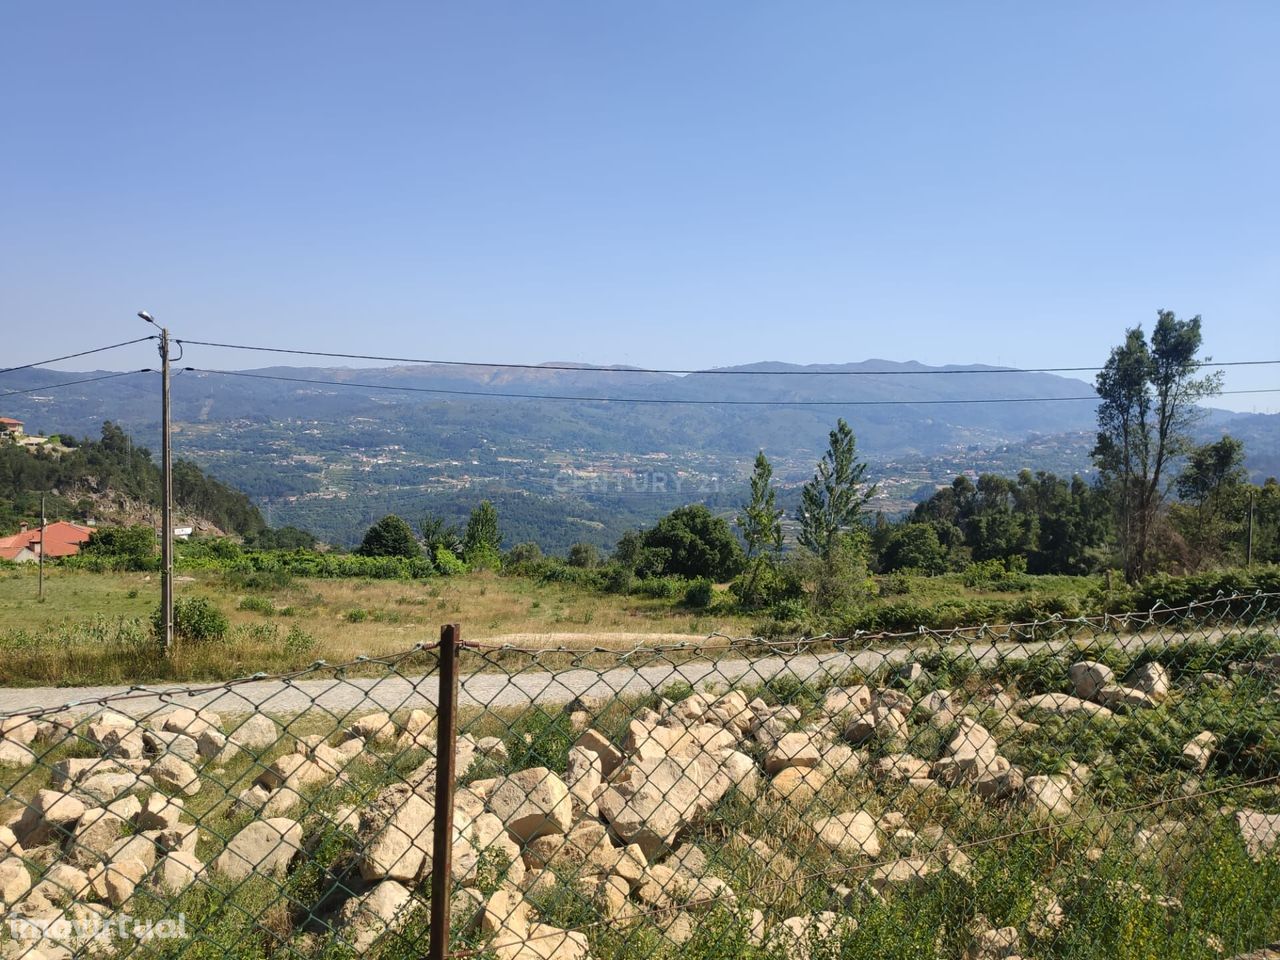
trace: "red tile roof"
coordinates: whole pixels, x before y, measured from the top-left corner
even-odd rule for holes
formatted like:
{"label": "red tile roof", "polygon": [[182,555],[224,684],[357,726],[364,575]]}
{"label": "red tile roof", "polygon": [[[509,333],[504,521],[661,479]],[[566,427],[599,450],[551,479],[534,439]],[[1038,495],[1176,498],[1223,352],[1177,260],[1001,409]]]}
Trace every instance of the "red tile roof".
{"label": "red tile roof", "polygon": [[[46,525],[43,552],[46,557],[51,558],[73,555],[78,553],[80,545],[88,541],[92,533],[92,528],[63,521],[58,521]],[[40,552],[41,532],[38,527],[8,537],[0,538],[0,558],[12,560],[25,548],[30,548],[35,552]]]}

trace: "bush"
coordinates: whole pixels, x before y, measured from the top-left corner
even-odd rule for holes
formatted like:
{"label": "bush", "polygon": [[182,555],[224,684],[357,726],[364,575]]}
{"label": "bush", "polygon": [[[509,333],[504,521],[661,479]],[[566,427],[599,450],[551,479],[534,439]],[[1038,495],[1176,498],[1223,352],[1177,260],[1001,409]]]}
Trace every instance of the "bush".
{"label": "bush", "polygon": [[[204,643],[225,641],[229,628],[229,620],[210,599],[198,596],[177,598],[174,604],[174,640],[180,642]],[[164,626],[162,610],[158,605],[152,616],[152,629],[158,641],[163,641]]]}
{"label": "bush", "polygon": [[433,558],[436,570],[443,575],[458,575],[466,572],[468,568],[464,562],[443,546],[437,546]]}
{"label": "bush", "polygon": [[704,609],[711,605],[714,594],[714,589],[711,581],[705,578],[699,578],[689,583],[684,592],[683,601],[685,606],[697,609]]}
{"label": "bush", "polygon": [[239,602],[237,608],[242,611],[247,611],[259,613],[268,616],[275,615],[275,607],[273,602],[269,598],[258,596],[248,596],[242,598]]}

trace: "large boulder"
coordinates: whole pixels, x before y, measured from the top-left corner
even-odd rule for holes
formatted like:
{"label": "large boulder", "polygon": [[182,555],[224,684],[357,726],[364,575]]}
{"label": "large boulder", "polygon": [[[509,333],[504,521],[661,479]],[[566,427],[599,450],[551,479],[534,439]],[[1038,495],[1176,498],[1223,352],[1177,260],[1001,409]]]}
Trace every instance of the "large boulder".
{"label": "large boulder", "polygon": [[1126,679],[1126,684],[1158,699],[1168,696],[1172,688],[1172,681],[1168,670],[1162,664],[1151,662],[1137,667],[1130,672]]}
{"label": "large boulder", "polygon": [[292,860],[301,850],[303,832],[300,824],[289,818],[272,818],[251,822],[230,840],[224,850],[213,862],[213,870],[232,880],[242,880],[253,874],[283,876]]}
{"label": "large boulder", "polygon": [[881,847],[876,820],[866,811],[858,811],[829,816],[812,821],[810,825],[820,842],[833,852],[846,857],[864,856],[873,858],[879,855]]}
{"label": "large boulder", "polygon": [[772,748],[767,751],[765,758],[765,770],[768,775],[772,776],[789,767],[815,767],[820,763],[821,755],[819,745],[809,733],[793,732],[785,735],[776,741]]}
{"label": "large boulder", "polygon": [[526,843],[540,836],[566,833],[572,821],[573,806],[568,787],[560,777],[545,767],[537,767],[519,771],[499,780],[489,795],[488,804],[490,811],[498,817],[516,842]]}
{"label": "large boulder", "polygon": [[683,827],[692,822],[718,802],[733,784],[728,777],[721,774],[717,765],[705,759],[682,761],[670,758],[651,760],[632,760],[620,771],[613,784],[603,791],[598,802],[600,813],[623,843],[637,843],[650,859],[668,846]]}
{"label": "large boulder", "polygon": [[341,935],[346,944],[363,956],[383,935],[400,929],[408,918],[412,908],[412,895],[409,889],[395,880],[384,880],[361,896],[353,897],[345,902],[339,912]]}
{"label": "large boulder", "polygon": [[582,748],[597,754],[600,760],[602,777],[609,778],[624,761],[624,757],[621,751],[611,743],[607,737],[592,728],[583,732],[575,743],[575,747]]}
{"label": "large boulder", "polygon": [[430,867],[432,855],[434,811],[432,805],[419,795],[408,790],[393,790],[380,795],[368,813],[371,829],[362,831],[363,844],[358,863],[361,876],[369,882],[389,879],[412,883]]}
{"label": "large boulder", "polygon": [[51,790],[40,790],[27,806],[12,828],[18,843],[25,849],[31,849],[57,838],[70,834],[75,824],[86,811],[86,805],[77,798]]}
{"label": "large boulder", "polygon": [[1280,843],[1280,814],[1272,814],[1246,809],[1237,812],[1235,816],[1236,824],[1247,852],[1255,859],[1260,859],[1275,852]]}
{"label": "large boulder", "polygon": [[159,758],[148,768],[148,773],[156,785],[176,793],[180,792],[188,796],[193,796],[199,793],[201,788],[200,778],[192,766],[175,755],[167,755]]}
{"label": "large boulder", "polygon": [[1076,713],[1084,713],[1092,716],[1107,717],[1112,716],[1112,711],[1104,706],[1071,695],[1059,693],[1047,693],[1028,697],[1015,705],[1027,709],[1065,716]]}
{"label": "large boulder", "polygon": [[1183,763],[1199,774],[1204,772],[1208,766],[1218,742],[1217,736],[1209,731],[1202,731],[1184,745],[1181,752]]}
{"label": "large boulder", "polygon": [[1070,666],[1068,672],[1076,696],[1086,700],[1092,700],[1105,687],[1114,683],[1114,672],[1108,665],[1096,661],[1080,661]]}

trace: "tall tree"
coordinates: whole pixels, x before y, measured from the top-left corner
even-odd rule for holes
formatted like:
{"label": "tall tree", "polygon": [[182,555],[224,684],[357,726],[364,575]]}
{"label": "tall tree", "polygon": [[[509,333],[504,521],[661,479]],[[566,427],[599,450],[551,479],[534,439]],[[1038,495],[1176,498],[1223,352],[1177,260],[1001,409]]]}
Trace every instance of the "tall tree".
{"label": "tall tree", "polygon": [[1149,346],[1140,326],[1128,330],[1124,343],[1114,349],[1095,382],[1099,397],[1097,441],[1092,455],[1117,513],[1117,532],[1126,580],[1134,582],[1151,572],[1153,543],[1170,483],[1170,464],[1189,447],[1188,431],[1197,416],[1197,402],[1221,390],[1221,373],[1198,376],[1201,366],[1197,356],[1202,344],[1201,317],[1178,320],[1172,311],[1160,310]]}
{"label": "tall tree", "polygon": [[829,560],[835,555],[840,537],[858,524],[864,507],[875,491],[875,485],[865,484],[866,463],[858,460],[855,435],[842,417],[829,435],[829,448],[818,465],[814,477],[802,488],[801,501],[796,517],[800,525],[799,542],[823,560]]}
{"label": "tall tree", "polygon": [[502,538],[496,509],[491,501],[483,500],[470,514],[463,538],[463,551],[465,559],[471,564],[482,557],[489,559],[498,554]]}
{"label": "tall tree", "polygon": [[388,556],[414,558],[421,556],[421,549],[409,524],[398,515],[389,514],[370,527],[356,553],[366,556]]}
{"label": "tall tree", "polygon": [[762,449],[757,454],[750,483],[750,498],[735,520],[746,544],[746,558],[748,570],[744,596],[754,596],[755,585],[761,566],[782,549],[783,538],[781,519],[786,511],[776,505],[777,491],[772,481],[773,468]]}
{"label": "tall tree", "polygon": [[[1192,450],[1183,469],[1176,482],[1177,495],[1191,513],[1181,525],[1191,551],[1192,566],[1199,567],[1211,561],[1223,558],[1235,544],[1230,542],[1228,526],[1238,527],[1247,473],[1244,467],[1244,445],[1242,441],[1225,434],[1219,441],[1199,446]],[[1236,524],[1226,522],[1228,512],[1235,512]]]}

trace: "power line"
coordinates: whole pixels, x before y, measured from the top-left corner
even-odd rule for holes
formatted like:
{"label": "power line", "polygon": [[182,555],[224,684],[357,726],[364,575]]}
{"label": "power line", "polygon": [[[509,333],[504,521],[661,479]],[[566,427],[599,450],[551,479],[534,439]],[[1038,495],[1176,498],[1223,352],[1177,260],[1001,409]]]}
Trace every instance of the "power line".
{"label": "power line", "polygon": [[0,393],[0,397],[37,393],[77,385],[97,382],[135,375],[142,373],[154,373],[154,369],[148,368],[143,369],[113,373],[95,377],[67,381],[19,390],[14,390]]}
{"label": "power line", "polygon": [[152,335],[92,349],[82,351],[23,365],[0,369],[0,374],[28,369],[78,357],[94,354],[155,339],[157,338]]}
{"label": "power line", "polygon": [[[860,370],[773,370],[703,369],[580,366],[569,364],[532,364],[450,360],[360,354],[177,339],[178,343],[227,349],[331,358],[434,365],[544,371],[566,371],[586,373],[651,374],[693,374],[743,376],[873,376],[966,375],[1002,373],[1074,373],[1099,371],[1102,367],[1049,367],[1027,368],[998,367],[977,369],[890,370],[882,371]],[[1198,367],[1224,367],[1280,364],[1280,360],[1256,360],[1221,362],[1205,361],[1194,363]]]}
{"label": "power line", "polygon": [[[471,397],[627,404],[665,405],[756,406],[819,406],[950,405],[998,403],[1030,403],[1080,401],[1097,401],[1097,395],[1057,397],[957,398],[931,400],[766,400],[639,398],[493,392],[366,383],[353,381],[338,381],[190,367],[185,367],[189,371],[222,376],[326,386]],[[1222,394],[1280,393],[1278,389],[1223,391]]]}

